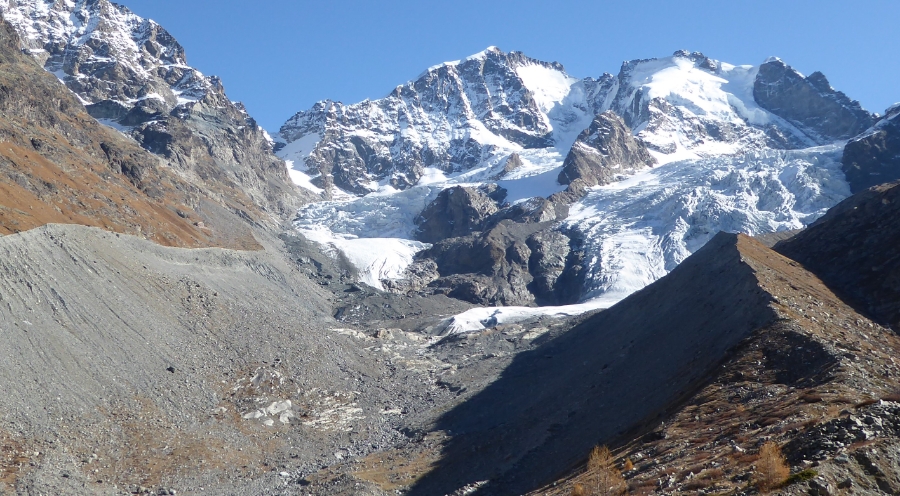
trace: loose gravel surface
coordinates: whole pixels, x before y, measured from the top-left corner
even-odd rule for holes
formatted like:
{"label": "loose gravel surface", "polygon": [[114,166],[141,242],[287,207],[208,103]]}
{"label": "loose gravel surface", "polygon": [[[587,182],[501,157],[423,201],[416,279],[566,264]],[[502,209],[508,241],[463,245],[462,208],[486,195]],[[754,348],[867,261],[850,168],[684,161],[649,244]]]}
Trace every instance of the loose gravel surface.
{"label": "loose gravel surface", "polygon": [[[519,350],[532,348],[551,327],[559,332],[565,321],[536,321],[459,337],[439,336],[441,318],[469,306],[442,297],[405,300],[354,284],[346,268],[294,237],[281,240],[258,234],[265,251],[166,248],[132,237],[80,226],[50,225],[0,239],[0,382],[0,491],[24,494],[258,494],[357,493],[366,482],[361,478],[321,477],[323,473],[345,474],[356,461],[428,445],[424,440],[440,415],[493,381]],[[349,322],[333,318],[345,308],[355,309]]]}

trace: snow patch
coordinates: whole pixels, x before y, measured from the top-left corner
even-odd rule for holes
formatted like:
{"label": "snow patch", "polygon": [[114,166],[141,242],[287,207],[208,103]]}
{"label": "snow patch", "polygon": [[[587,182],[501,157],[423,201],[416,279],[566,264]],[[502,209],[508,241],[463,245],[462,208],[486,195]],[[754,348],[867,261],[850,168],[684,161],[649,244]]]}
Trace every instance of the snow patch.
{"label": "snow patch", "polygon": [[394,238],[357,238],[336,235],[326,228],[302,230],[298,231],[308,239],[322,245],[333,254],[338,253],[354,266],[358,272],[358,280],[372,287],[383,290],[382,279],[399,279],[407,267],[411,264],[416,253],[431,246],[420,242]]}
{"label": "snow patch", "polygon": [[538,317],[559,318],[578,315],[594,310],[607,308],[604,303],[598,300],[594,300],[579,304],[562,306],[532,307],[517,307],[519,306],[473,308],[443,321],[444,334],[457,334],[481,330],[504,324],[510,324],[520,322]]}

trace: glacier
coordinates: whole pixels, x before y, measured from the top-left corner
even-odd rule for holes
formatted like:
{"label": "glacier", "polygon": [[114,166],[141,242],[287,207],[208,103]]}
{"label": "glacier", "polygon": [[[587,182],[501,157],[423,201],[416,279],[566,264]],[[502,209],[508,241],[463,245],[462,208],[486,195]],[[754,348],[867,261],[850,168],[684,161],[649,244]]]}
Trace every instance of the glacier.
{"label": "glacier", "polygon": [[[294,222],[297,230],[358,262],[363,281],[380,288],[379,278],[400,277],[417,250],[429,247],[414,241],[415,217],[445,187],[493,182],[506,189],[511,204],[536,196],[547,197],[565,188],[556,179],[569,148],[597,113],[610,109],[622,116],[660,164],[610,184],[589,189],[555,228],[582,238],[587,275],[580,304],[564,307],[523,307],[477,308],[448,320],[446,332],[464,332],[541,315],[568,315],[608,307],[662,277],[721,230],[753,235],[804,228],[851,193],[841,168],[844,141],[806,132],[762,107],[754,100],[754,82],[760,66],[728,64],[683,50],[670,57],[624,62],[618,76],[579,79],[568,75],[559,64],[536,61],[514,51],[506,54],[494,47],[466,59],[431,67],[418,79],[401,86],[384,99],[349,105],[325,101],[287,121],[275,138],[283,145],[279,152],[306,183],[331,171],[315,155],[325,149],[367,143],[382,165],[394,169],[363,173],[364,188],[341,188],[337,183],[318,181],[315,187],[330,189],[332,200],[303,207]],[[410,155],[392,155],[399,141],[410,150],[442,150],[444,157],[400,171]],[[383,250],[360,257],[350,243],[364,238]],[[505,173],[503,167],[513,153],[523,165]],[[478,159],[463,163],[453,158],[464,155]],[[442,92],[451,81],[459,91]],[[464,145],[453,144],[461,134],[468,140]],[[391,180],[401,173],[409,182]],[[513,111],[508,106],[513,99],[519,107]]]}

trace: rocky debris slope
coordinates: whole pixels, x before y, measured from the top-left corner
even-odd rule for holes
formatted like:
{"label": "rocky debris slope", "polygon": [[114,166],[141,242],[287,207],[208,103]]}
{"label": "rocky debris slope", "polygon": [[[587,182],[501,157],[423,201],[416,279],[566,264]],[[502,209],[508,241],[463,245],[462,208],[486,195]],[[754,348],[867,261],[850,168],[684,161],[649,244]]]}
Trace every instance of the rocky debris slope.
{"label": "rocky debris slope", "polygon": [[776,250],[798,261],[818,275],[838,293],[846,297],[863,312],[896,329],[900,328],[900,244],[900,184],[895,182],[876,187],[859,193],[839,204],[813,225],[795,236],[776,245]]}
{"label": "rocky debris slope", "polygon": [[[0,408],[6,413],[0,424],[0,448],[13,450],[24,461],[11,473],[2,462],[0,492],[64,494],[139,492],[140,488],[231,494],[264,493],[284,487],[285,481],[347,457],[354,457],[408,442],[403,426],[409,418],[431,416],[434,406],[457,396],[433,385],[430,375],[451,365],[422,355],[423,337],[396,330],[376,340],[332,321],[330,296],[264,239],[269,251],[243,252],[215,249],[167,249],[139,239],[79,226],[51,225],[0,239],[0,329],[4,335],[0,376],[5,386]],[[364,348],[383,345],[385,351]]]}
{"label": "rocky debris slope", "polygon": [[850,138],[862,132],[874,124],[874,116],[860,106],[859,102],[850,99],[843,93],[833,89],[824,74],[816,72],[806,77],[779,59],[773,57],[759,67],[753,89],[753,97],[761,107],[783,118],[808,134],[826,142]]}
{"label": "rocky debris slope", "polygon": [[[20,39],[8,23],[0,21],[0,134],[3,142],[0,156],[0,234],[8,234],[26,230],[52,222],[89,225],[145,237],[165,245],[190,246],[222,246],[250,249],[259,248],[246,222],[220,206],[164,165],[160,159],[143,150],[132,141],[91,119],[78,99],[57,80],[20,52]],[[247,197],[236,191],[229,204],[252,212],[253,206]]]}
{"label": "rocky debris slope", "polygon": [[[336,484],[327,474],[429,444],[418,435],[443,411],[492,382],[517,352],[537,346],[551,326],[559,333],[565,321],[533,322],[456,339],[439,338],[441,312],[465,306],[442,297],[391,299],[354,285],[342,275],[342,268],[297,238],[281,242],[260,234],[265,252],[166,248],[132,237],[81,226],[50,225],[0,239],[0,328],[2,332],[0,378],[6,386],[0,407],[6,413],[0,421],[0,492],[57,494],[186,493],[244,494],[295,493],[336,494]],[[331,318],[334,312],[349,308],[343,323]],[[360,495],[360,478],[345,491]]]}
{"label": "rocky debris slope", "polygon": [[144,148],[163,157],[193,183],[230,208],[241,209],[230,200],[239,193],[249,197],[255,206],[277,217],[291,215],[300,202],[300,195],[289,179],[283,162],[274,156],[266,134],[240,105],[229,101],[219,78],[205,76],[187,64],[184,49],[168,32],[155,22],[139,17],[123,6],[104,0],[15,0],[0,4],[0,13],[20,34],[26,50],[79,97],[92,116],[134,138]]}
{"label": "rocky debris slope", "polygon": [[884,116],[871,128],[849,141],[844,150],[843,161],[843,169],[854,193],[873,186],[900,179],[900,104],[893,106],[886,111]]}

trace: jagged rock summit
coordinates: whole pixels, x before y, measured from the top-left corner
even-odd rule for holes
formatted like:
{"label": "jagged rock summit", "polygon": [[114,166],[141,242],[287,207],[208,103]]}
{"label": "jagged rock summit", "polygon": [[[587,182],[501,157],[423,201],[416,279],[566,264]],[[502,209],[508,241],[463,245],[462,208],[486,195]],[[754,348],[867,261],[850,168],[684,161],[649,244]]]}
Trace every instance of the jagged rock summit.
{"label": "jagged rock summit", "polygon": [[825,142],[852,138],[865,130],[873,124],[875,119],[871,113],[863,109],[858,102],[850,99],[843,93],[833,89],[824,74],[818,71],[806,77],[777,58],[771,58],[759,67],[753,89],[753,96],[760,106],[783,118],[799,128],[806,134]]}
{"label": "jagged rock summit", "polygon": [[560,64],[538,61],[519,52],[504,53],[495,46],[465,59],[431,67],[417,79],[399,86],[384,98],[350,105],[329,101],[320,102],[308,111],[299,112],[282,126],[279,135],[284,144],[279,155],[308,170],[324,186],[332,185],[360,195],[372,191],[381,183],[404,189],[417,184],[426,168],[436,168],[448,174],[472,169],[501,158],[497,152],[503,150],[533,150],[555,148],[565,151],[598,111],[611,77],[578,80],[567,75]]}

